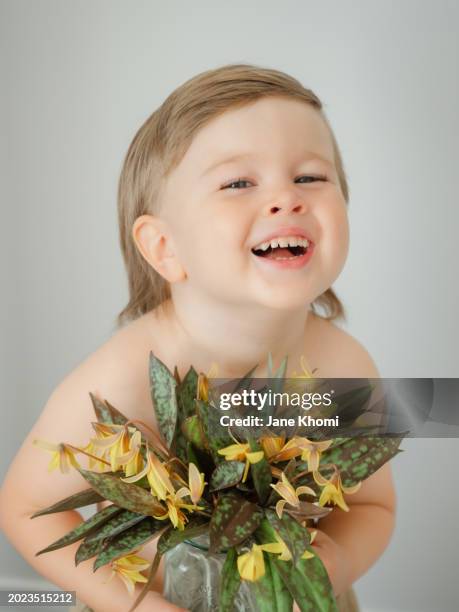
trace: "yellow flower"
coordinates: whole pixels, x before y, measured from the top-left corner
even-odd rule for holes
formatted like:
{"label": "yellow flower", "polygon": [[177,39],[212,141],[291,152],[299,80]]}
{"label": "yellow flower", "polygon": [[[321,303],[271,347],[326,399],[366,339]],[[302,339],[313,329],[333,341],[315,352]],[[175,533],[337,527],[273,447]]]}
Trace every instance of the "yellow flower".
{"label": "yellow flower", "polygon": [[244,580],[253,582],[265,575],[265,565],[263,555],[263,551],[264,545],[253,544],[252,549],[248,552],[238,556],[237,563],[238,570],[241,577]]}
{"label": "yellow flower", "polygon": [[116,574],[124,583],[129,593],[132,595],[134,594],[135,586],[137,582],[147,583],[147,578],[143,575],[140,572],[150,567],[150,562],[143,558],[133,553],[130,554],[115,560],[111,562],[112,572],[110,579]]}
{"label": "yellow flower", "polygon": [[260,437],[260,442],[264,452],[268,460],[270,460],[278,454],[283,448],[285,444],[285,436],[271,436],[269,437]]}
{"label": "yellow flower", "polygon": [[294,437],[291,441],[294,445],[302,451],[301,457],[303,461],[307,461],[309,471],[317,471],[319,466],[321,453],[328,449],[332,444],[334,440],[319,441],[315,442],[303,437]]}
{"label": "yellow flower", "polygon": [[172,495],[167,495],[166,502],[166,507],[164,507],[162,513],[153,515],[153,517],[159,520],[164,520],[168,518],[170,519],[174,527],[183,530],[186,522],[189,520],[183,510],[193,511],[196,510],[200,510],[201,508],[193,504],[183,503],[182,498],[188,495],[188,490],[184,487]]}
{"label": "yellow flower", "polygon": [[355,485],[350,487],[345,487],[342,483],[339,471],[335,468],[335,472],[331,478],[327,479],[322,476],[319,471],[314,471],[313,476],[316,483],[323,487],[319,500],[319,505],[323,506],[329,502],[331,502],[337,505],[345,511],[349,511],[349,508],[346,503],[343,496],[343,492],[347,494],[352,494],[358,491],[361,486],[361,482],[359,482]]}
{"label": "yellow flower", "polygon": [[120,479],[125,482],[132,483],[137,481],[146,476],[150,485],[152,494],[156,496],[160,500],[166,500],[167,494],[174,495],[175,493],[175,489],[170,479],[169,474],[166,468],[152,451],[147,451],[147,463],[143,470],[136,475]]}
{"label": "yellow flower", "polygon": [[313,375],[316,370],[309,371],[308,366],[307,368],[306,361],[304,355],[302,355],[300,359],[300,363],[302,370],[302,374],[297,374],[296,371],[292,373],[292,378],[299,378],[297,379],[305,378],[309,379],[314,377]]}
{"label": "yellow flower", "polygon": [[92,424],[99,437],[91,439],[94,448],[103,449],[104,455],[108,452],[112,471],[116,471],[120,465],[119,458],[127,453],[130,449],[130,445],[129,428],[123,425],[97,423]]}
{"label": "yellow flower", "polygon": [[119,456],[117,462],[124,467],[125,475],[128,477],[138,474],[143,468],[143,459],[141,453],[141,432],[137,429],[130,438],[129,447],[129,451],[124,455]]}
{"label": "yellow flower", "polygon": [[260,439],[263,449],[270,462],[277,462],[289,460],[301,454],[302,450],[296,443],[294,438],[286,443],[283,435],[278,437],[266,437]]}
{"label": "yellow flower", "polygon": [[[269,553],[279,554],[279,560],[288,561],[292,560],[292,556],[289,549],[283,540],[282,540],[277,532],[275,532],[275,537],[277,541],[274,543],[270,543],[263,545],[263,550]],[[308,559],[314,557],[313,553],[307,550],[306,549],[301,557],[303,559]],[[310,542],[312,543],[317,532],[317,531],[312,532]]]}
{"label": "yellow flower", "polygon": [[190,463],[188,473],[188,481],[189,487],[183,487],[176,493],[178,494],[183,492],[184,497],[186,495],[190,497],[193,503],[196,504],[202,496],[205,486],[206,482],[204,480],[204,473],[200,473],[198,469],[194,463]]}
{"label": "yellow flower", "polygon": [[201,373],[198,377],[197,396],[197,400],[202,400],[206,402],[208,401],[208,393],[209,383],[208,379],[205,374]]}
{"label": "yellow flower", "polygon": [[[89,459],[89,469],[98,471],[102,472],[111,470],[110,465],[107,464],[104,458],[106,453],[105,449],[94,445],[92,438],[90,441],[82,450],[88,453]],[[100,461],[96,459],[100,457]]]}
{"label": "yellow flower", "polygon": [[299,495],[306,494],[316,496],[314,490],[306,486],[301,486],[295,489],[288,480],[283,471],[281,477],[281,481],[274,485],[270,485],[283,499],[279,500],[276,505],[276,512],[281,519],[285,504],[288,504],[294,507],[299,507],[300,503]]}
{"label": "yellow flower", "polygon": [[246,480],[250,464],[255,464],[262,460],[264,456],[264,451],[259,451],[251,452],[249,443],[236,443],[222,449],[218,450],[218,454],[223,455],[227,461],[236,460],[246,462],[242,480],[243,484]]}
{"label": "yellow flower", "polygon": [[81,467],[75,457],[75,453],[79,451],[74,450],[68,445],[64,443],[56,444],[50,443],[44,440],[38,439],[33,440],[34,445],[52,453],[52,457],[48,467],[48,471],[51,472],[58,467],[62,473],[68,473],[71,465],[75,468]]}

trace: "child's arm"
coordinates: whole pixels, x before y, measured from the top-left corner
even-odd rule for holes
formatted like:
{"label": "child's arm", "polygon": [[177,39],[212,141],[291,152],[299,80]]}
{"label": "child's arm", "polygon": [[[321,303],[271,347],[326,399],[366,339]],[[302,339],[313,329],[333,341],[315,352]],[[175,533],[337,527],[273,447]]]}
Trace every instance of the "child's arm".
{"label": "child's arm", "polygon": [[[313,545],[327,568],[336,596],[345,591],[374,564],[388,546],[395,525],[396,497],[389,461],[363,482],[359,490],[351,495],[343,495],[350,510],[346,512],[337,507],[326,517],[319,521],[318,532]],[[342,376],[357,378],[381,378],[372,359],[363,346],[351,337],[344,347],[348,368]],[[375,397],[379,398],[381,390],[377,390]]]}
{"label": "child's arm", "polygon": [[343,593],[376,562],[388,545],[394,528],[395,518],[395,497],[390,466],[388,462],[365,481],[357,493],[343,496],[350,509],[347,513],[336,507],[331,514],[319,521],[318,532],[313,544],[327,569],[336,595]]}
{"label": "child's arm", "polygon": [[[74,468],[64,475],[58,469],[50,473],[46,470],[52,455],[32,445],[32,440],[39,438],[53,443],[66,442],[83,447],[94,434],[90,424],[95,418],[88,391],[96,392],[122,410],[133,407],[133,380],[127,380],[125,360],[119,368],[95,358],[85,362],[61,383],[50,397],[40,417],[28,435],[10,467],[0,492],[0,526],[20,554],[45,578],[66,590],[76,590],[77,597],[97,612],[127,612],[134,601],[121,581],[116,577],[105,584],[112,571],[107,567],[102,567],[93,574],[91,561],[84,562],[75,568],[74,556],[80,542],[36,557],[35,553],[59,538],[80,523],[82,519],[77,511],[67,511],[30,519],[31,514],[65,497],[89,487]],[[176,612],[180,609],[168,603],[157,593],[150,591],[138,608],[138,612],[154,611]],[[138,414],[125,411],[132,418],[143,418]]]}

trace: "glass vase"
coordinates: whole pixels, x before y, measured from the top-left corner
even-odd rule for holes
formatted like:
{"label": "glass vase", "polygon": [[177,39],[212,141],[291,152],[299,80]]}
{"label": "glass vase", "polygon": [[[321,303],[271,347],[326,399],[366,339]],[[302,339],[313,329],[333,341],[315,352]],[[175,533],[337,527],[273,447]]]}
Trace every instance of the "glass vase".
{"label": "glass vase", "polygon": [[[220,592],[220,585],[222,570],[227,553],[216,553],[210,554],[208,550],[209,540],[207,533],[191,540],[185,541],[166,553],[164,559],[164,597],[170,602],[193,612],[218,612]],[[238,612],[259,612],[251,582],[242,580],[234,602],[233,611]]]}

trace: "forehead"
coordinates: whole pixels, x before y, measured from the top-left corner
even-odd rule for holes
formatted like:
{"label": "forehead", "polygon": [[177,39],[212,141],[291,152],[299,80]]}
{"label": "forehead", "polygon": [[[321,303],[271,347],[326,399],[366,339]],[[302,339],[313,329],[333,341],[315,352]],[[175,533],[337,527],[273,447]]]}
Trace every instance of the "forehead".
{"label": "forehead", "polygon": [[277,97],[266,97],[238,108],[230,109],[213,119],[196,134],[183,160],[184,163],[205,170],[217,162],[242,153],[279,156],[291,158],[314,153],[333,162],[334,155],[332,141],[328,127],[317,109],[306,103],[296,99]]}

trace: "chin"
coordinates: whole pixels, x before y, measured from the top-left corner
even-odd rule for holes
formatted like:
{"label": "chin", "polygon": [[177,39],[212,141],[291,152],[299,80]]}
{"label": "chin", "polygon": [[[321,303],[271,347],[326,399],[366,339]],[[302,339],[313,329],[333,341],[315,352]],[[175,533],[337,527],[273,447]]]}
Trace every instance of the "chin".
{"label": "chin", "polygon": [[307,307],[311,302],[313,298],[305,293],[303,294],[279,291],[270,295],[266,295],[258,298],[256,301],[263,306],[275,310],[292,311]]}

